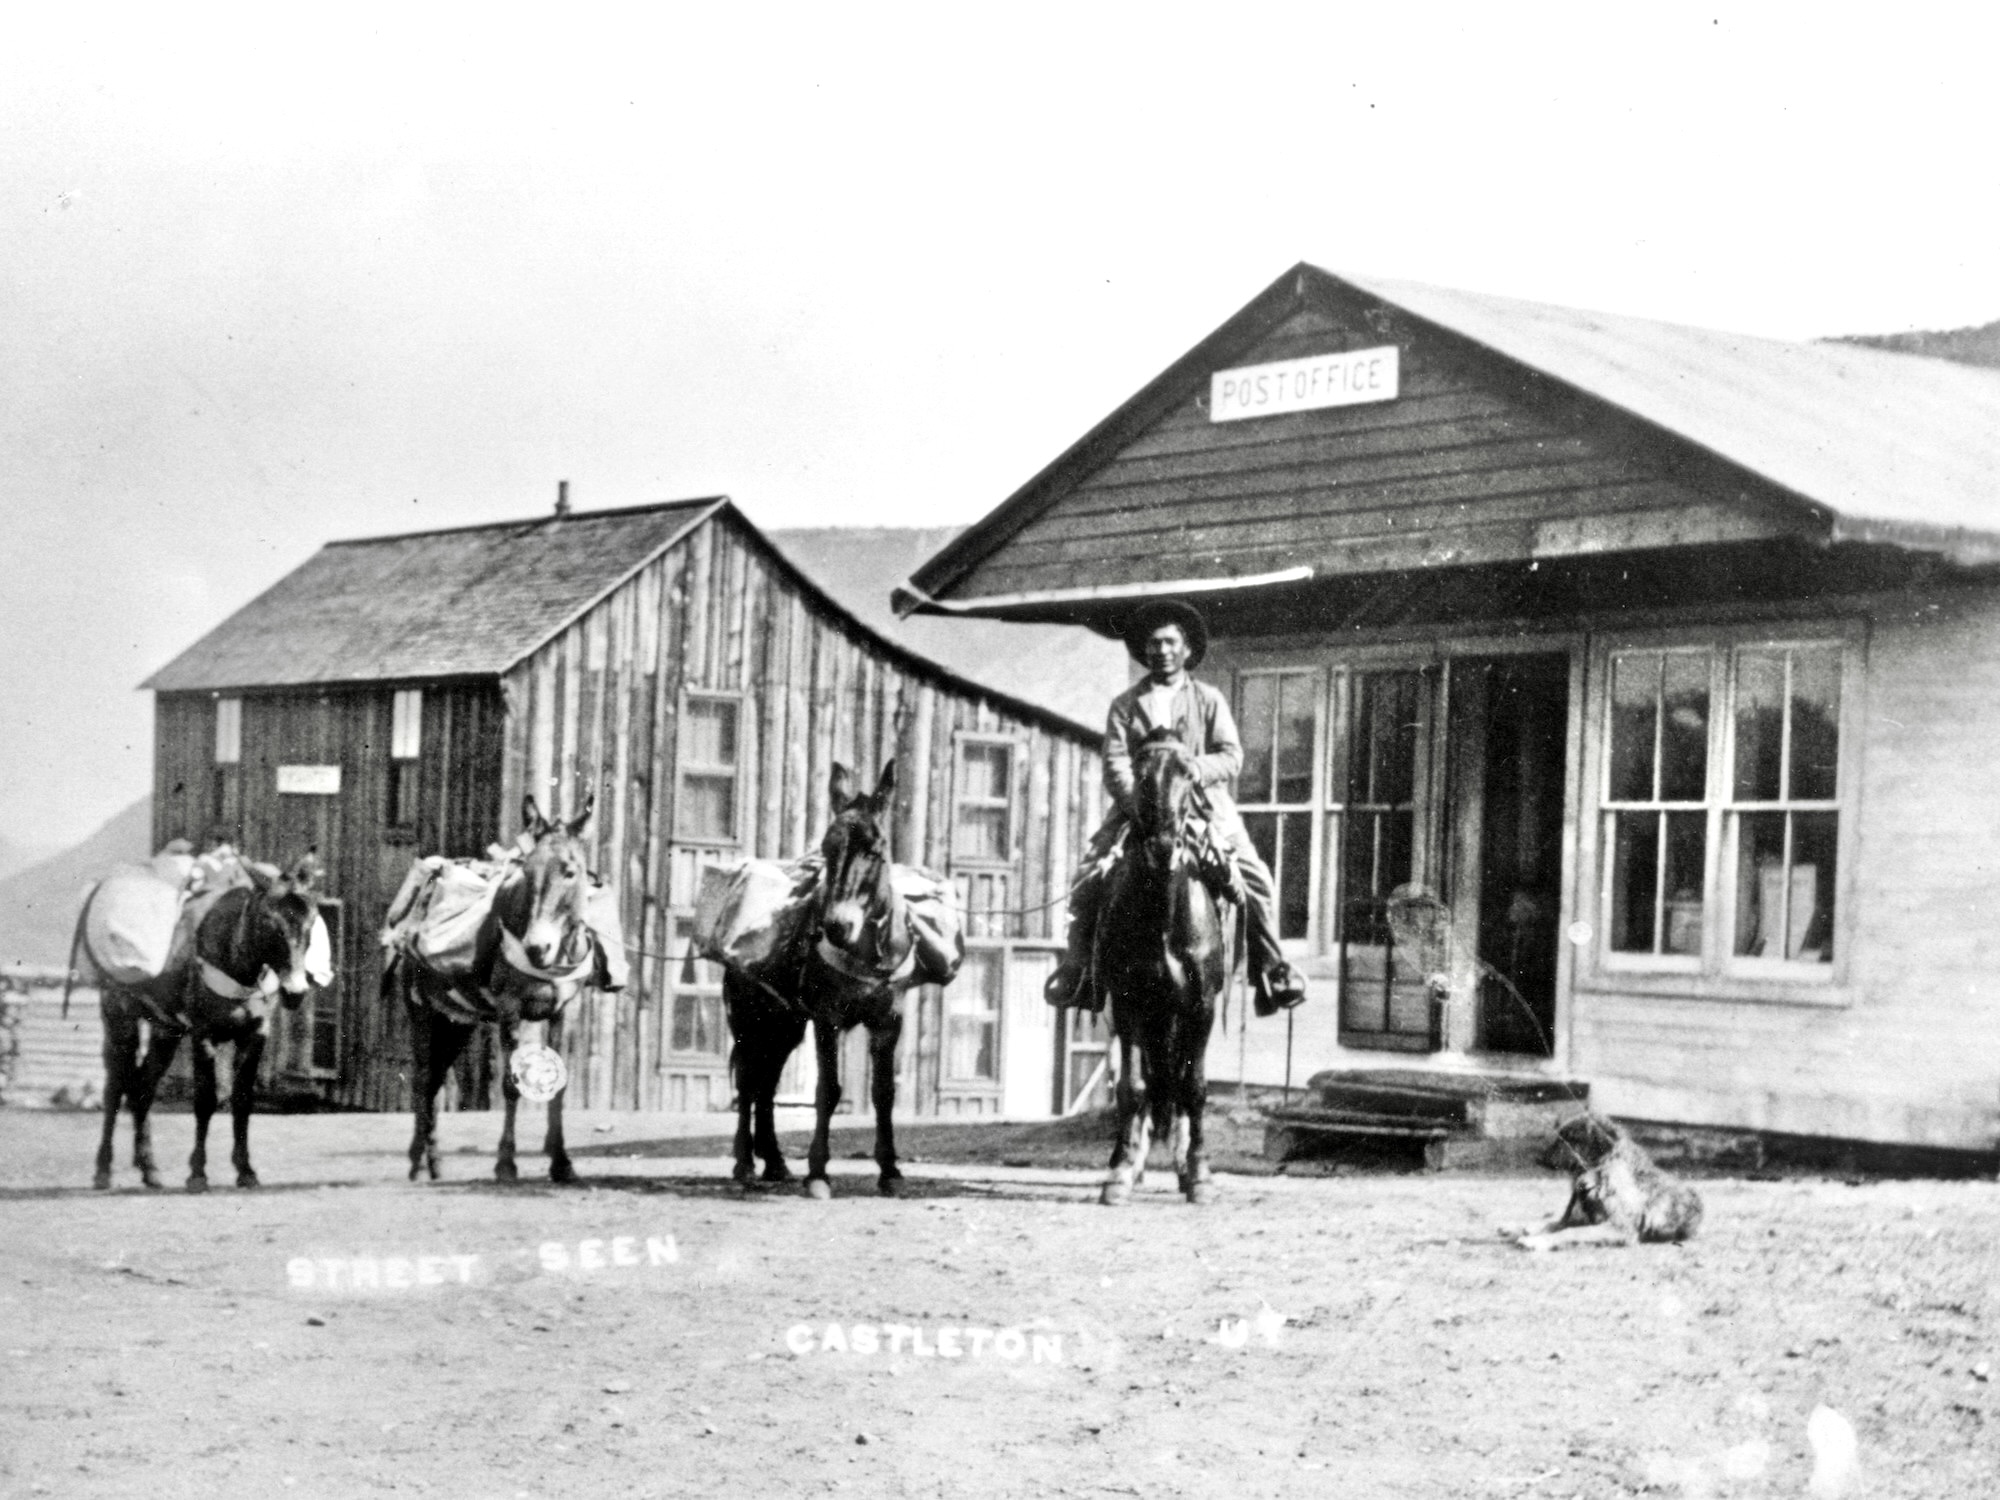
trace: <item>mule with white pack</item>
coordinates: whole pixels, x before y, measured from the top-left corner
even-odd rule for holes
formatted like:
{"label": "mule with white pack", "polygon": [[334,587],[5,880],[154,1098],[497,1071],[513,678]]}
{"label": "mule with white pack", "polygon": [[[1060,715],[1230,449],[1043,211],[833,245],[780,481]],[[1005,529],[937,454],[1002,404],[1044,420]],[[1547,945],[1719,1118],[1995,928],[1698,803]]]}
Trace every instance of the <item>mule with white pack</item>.
{"label": "mule with white pack", "polygon": [[147,1188],[162,1187],[151,1149],[149,1114],[158,1087],[184,1037],[192,1039],[195,1083],[195,1140],[186,1187],[195,1193],[207,1189],[206,1139],[219,1102],[215,1050],[224,1044],[234,1047],[230,1103],[237,1186],[259,1186],[249,1153],[249,1123],[269,1017],[276,1003],[295,1010],[312,987],[332,980],[330,943],[318,911],[319,860],[310,850],[288,872],[241,858],[225,847],[195,860],[179,840],[149,865],[124,866],[93,887],[80,912],[70,955],[73,975],[82,959],[98,980],[104,1029],[104,1116],[93,1186],[111,1187],[115,1128],[121,1103],[129,1107],[133,1122],[135,1163]]}
{"label": "mule with white pack", "polygon": [[[494,1172],[500,1181],[518,1180],[514,1130],[520,1099],[547,1103],[546,1151],[551,1181],[572,1182],[576,1176],[563,1139],[562,1104],[567,1075],[560,1053],[566,1008],[587,985],[604,990],[623,988],[627,969],[614,892],[596,881],[587,868],[581,836],[590,819],[594,797],[571,820],[548,819],[530,796],[523,803],[524,834],[491,861],[424,859],[416,862],[391,908],[382,940],[390,958],[383,978],[383,996],[401,995],[412,1035],[414,1128],[409,1150],[409,1179],[439,1178],[436,1099],[442,1083],[478,1026],[497,1026],[503,1060],[504,1123]],[[522,1042],[528,1027],[543,1028],[545,1042]]]}

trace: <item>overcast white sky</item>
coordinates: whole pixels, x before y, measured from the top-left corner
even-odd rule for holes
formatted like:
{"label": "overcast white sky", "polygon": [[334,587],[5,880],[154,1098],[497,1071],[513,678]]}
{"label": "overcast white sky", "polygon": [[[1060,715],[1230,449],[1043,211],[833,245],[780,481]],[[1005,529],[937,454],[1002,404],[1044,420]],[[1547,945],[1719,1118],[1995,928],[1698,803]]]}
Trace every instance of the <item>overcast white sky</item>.
{"label": "overcast white sky", "polygon": [[163,8],[14,23],[0,70],[0,478],[5,484],[0,840],[51,845],[81,837],[148,786],[151,701],[134,684],[328,540],[544,511],[565,476],[580,509],[727,492],[760,524],[934,524],[975,519],[1295,261],[1785,337],[1981,323],[2000,317],[2000,107],[1983,7],[1828,7],[1198,6],[1194,7],[704,7],[683,11],[436,11]]}

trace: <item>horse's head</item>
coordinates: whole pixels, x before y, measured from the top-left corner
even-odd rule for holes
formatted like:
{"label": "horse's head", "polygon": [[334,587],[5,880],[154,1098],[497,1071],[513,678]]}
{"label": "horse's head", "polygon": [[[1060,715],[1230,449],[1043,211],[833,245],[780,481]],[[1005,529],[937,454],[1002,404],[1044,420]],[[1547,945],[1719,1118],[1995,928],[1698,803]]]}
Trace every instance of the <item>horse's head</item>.
{"label": "horse's head", "polygon": [[896,947],[893,925],[898,911],[892,886],[890,848],[881,822],[892,801],[895,784],[894,761],[885,765],[872,794],[858,791],[852,771],[836,762],[830,778],[830,804],[834,815],[821,843],[825,869],[821,884],[821,939],[844,957],[869,968],[880,967]]}
{"label": "horse's head", "polygon": [[288,1009],[298,1006],[314,981],[311,949],[318,921],[318,886],[324,870],[314,850],[308,850],[289,871],[278,872],[247,860],[241,865],[251,880],[251,891],[228,942],[233,950],[221,967],[246,977],[267,971],[276,977]]}
{"label": "horse's head", "polygon": [[544,817],[532,796],[523,799],[523,820],[529,845],[517,869],[502,883],[494,898],[495,913],[504,931],[516,939],[529,965],[537,971],[566,970],[589,958],[588,931],[584,921],[589,879],[580,837],[592,814],[595,794],[586,796],[581,813],[566,822]]}
{"label": "horse's head", "polygon": [[1161,856],[1170,854],[1179,836],[1200,787],[1194,761],[1185,744],[1169,729],[1161,728],[1150,731],[1141,743],[1135,758],[1134,821],[1143,842]]}

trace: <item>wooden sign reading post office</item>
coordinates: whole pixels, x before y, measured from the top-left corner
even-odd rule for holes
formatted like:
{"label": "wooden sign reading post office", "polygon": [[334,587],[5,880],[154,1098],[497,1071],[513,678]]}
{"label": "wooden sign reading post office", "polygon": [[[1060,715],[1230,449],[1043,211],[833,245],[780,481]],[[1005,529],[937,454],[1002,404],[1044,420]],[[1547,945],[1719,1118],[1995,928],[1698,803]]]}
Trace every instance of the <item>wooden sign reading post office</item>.
{"label": "wooden sign reading post office", "polygon": [[1222,422],[1323,408],[1393,400],[1398,395],[1399,351],[1394,345],[1334,353],[1215,372],[1212,376],[1209,407],[1211,422]]}
{"label": "wooden sign reading post office", "polygon": [[281,794],[314,795],[326,796],[339,794],[341,787],[341,766],[336,765],[279,765],[276,769],[276,791]]}

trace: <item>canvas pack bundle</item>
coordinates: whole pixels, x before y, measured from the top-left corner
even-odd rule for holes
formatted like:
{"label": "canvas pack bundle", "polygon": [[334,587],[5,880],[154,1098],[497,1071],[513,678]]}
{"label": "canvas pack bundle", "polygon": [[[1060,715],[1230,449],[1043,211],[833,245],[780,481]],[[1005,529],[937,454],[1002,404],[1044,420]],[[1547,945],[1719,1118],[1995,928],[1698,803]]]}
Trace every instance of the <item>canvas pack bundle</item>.
{"label": "canvas pack bundle", "polygon": [[[773,978],[809,924],[822,865],[816,857],[787,862],[755,858],[730,867],[704,869],[692,936],[697,954],[756,978]],[[925,868],[893,864],[890,880],[906,908],[913,940],[913,956],[892,981],[898,987],[950,983],[962,962],[964,947],[953,884]]]}
{"label": "canvas pack bundle", "polygon": [[818,860],[781,861],[753,858],[731,867],[709,867],[703,870],[692,934],[695,951],[707,959],[761,978],[779,965],[792,948],[810,916],[810,905],[821,865]]}
{"label": "canvas pack bundle", "polygon": [[[431,855],[414,861],[387,913],[381,940],[383,947],[408,954],[436,974],[453,977],[472,973],[480,964],[483,943],[496,941],[491,921],[494,894],[515,865],[512,860],[458,860]],[[585,896],[584,922],[592,934],[595,961],[591,983],[602,990],[624,989],[629,976],[617,891],[593,875]]]}
{"label": "canvas pack bundle", "polygon": [[622,928],[619,898],[616,889],[593,876],[585,899],[585,922],[592,932],[596,951],[596,964],[592,983],[596,988],[609,991],[623,989],[629,980],[629,968]]}
{"label": "canvas pack bundle", "polygon": [[501,863],[428,856],[414,861],[388,911],[381,939],[384,947],[403,952],[439,975],[456,976],[469,973],[479,965],[481,941],[490,922],[493,898],[507,867]]}
{"label": "canvas pack bundle", "polygon": [[85,923],[85,955],[101,977],[115,984],[138,985],[157,978],[185,961],[200,920],[224,891],[250,883],[239,856],[225,847],[196,859],[181,846],[171,845],[150,862],[121,865],[100,881],[91,893]]}
{"label": "canvas pack bundle", "polygon": [[906,980],[899,980],[899,984],[916,985],[924,984],[947,985],[954,979],[964,958],[964,941],[953,882],[925,868],[898,864],[892,867],[892,883],[905,903],[914,944],[914,973]]}
{"label": "canvas pack bundle", "polygon": [[117,867],[99,883],[91,896],[85,926],[86,953],[103,979],[132,986],[157,977],[167,968],[184,900],[182,885],[160,877],[150,865],[135,864]]}

